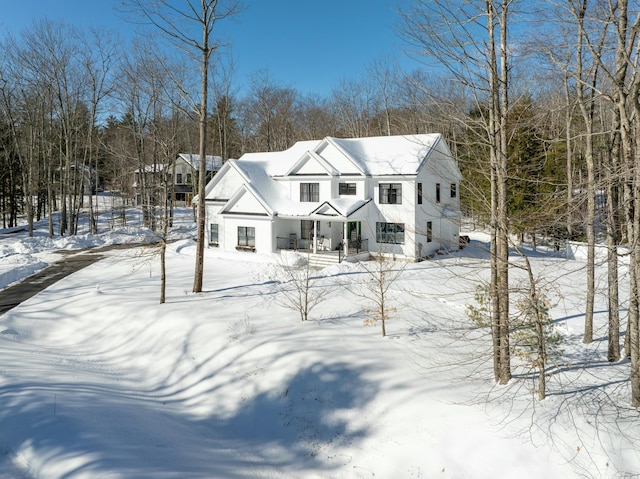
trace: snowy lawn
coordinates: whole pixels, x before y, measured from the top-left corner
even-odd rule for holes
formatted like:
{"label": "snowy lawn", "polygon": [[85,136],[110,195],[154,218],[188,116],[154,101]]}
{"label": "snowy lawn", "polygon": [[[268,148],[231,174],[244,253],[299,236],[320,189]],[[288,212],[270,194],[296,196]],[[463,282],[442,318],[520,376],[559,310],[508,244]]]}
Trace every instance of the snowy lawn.
{"label": "snowy lawn", "polygon": [[628,362],[606,363],[606,303],[604,295],[597,296],[596,342],[582,345],[584,263],[532,252],[533,267],[554,292],[553,316],[565,338],[564,355],[548,380],[548,398],[541,402],[534,398],[535,379],[525,367],[514,368],[514,380],[507,386],[493,385],[488,330],[474,328],[464,313],[480,278],[488,278],[488,262],[481,248],[483,237],[477,234],[471,246],[453,256],[407,265],[392,289],[393,319],[387,323],[387,337],[382,339],[379,326],[364,326],[366,302],[355,294],[367,278],[361,266],[347,263],[320,271],[319,287],[338,287],[311,315],[311,321],[301,322],[297,312],[284,308],[279,298],[275,260],[248,253],[224,254],[206,250],[204,293],[192,294],[195,243],[189,238],[169,245],[167,303],[160,306],[158,258],[145,249],[111,251],[105,259],[66,278],[0,318],[0,478],[492,478],[630,477],[640,474],[640,423],[637,410],[628,408]]}

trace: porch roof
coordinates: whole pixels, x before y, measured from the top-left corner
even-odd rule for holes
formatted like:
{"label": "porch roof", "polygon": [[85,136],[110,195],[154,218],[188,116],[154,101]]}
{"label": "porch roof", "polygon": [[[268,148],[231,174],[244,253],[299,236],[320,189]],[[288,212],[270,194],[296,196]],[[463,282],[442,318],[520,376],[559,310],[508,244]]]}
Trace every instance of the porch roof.
{"label": "porch roof", "polygon": [[368,207],[372,200],[370,199],[364,200],[358,199],[336,198],[322,203],[314,209],[305,213],[297,214],[290,212],[282,212],[277,215],[281,218],[296,219],[322,220],[329,221],[344,221],[358,219],[363,219],[367,217]]}

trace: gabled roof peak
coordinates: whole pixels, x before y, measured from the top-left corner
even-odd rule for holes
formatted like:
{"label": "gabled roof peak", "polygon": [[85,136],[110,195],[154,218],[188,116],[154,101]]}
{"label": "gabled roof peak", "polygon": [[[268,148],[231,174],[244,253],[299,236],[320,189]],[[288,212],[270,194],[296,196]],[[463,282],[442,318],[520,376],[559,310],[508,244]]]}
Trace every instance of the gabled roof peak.
{"label": "gabled roof peak", "polygon": [[376,176],[405,174],[409,175],[416,174],[422,166],[424,160],[441,140],[442,134],[419,134],[417,135],[402,135],[369,137],[345,139],[332,137],[326,139],[337,147],[355,163],[364,174]]}

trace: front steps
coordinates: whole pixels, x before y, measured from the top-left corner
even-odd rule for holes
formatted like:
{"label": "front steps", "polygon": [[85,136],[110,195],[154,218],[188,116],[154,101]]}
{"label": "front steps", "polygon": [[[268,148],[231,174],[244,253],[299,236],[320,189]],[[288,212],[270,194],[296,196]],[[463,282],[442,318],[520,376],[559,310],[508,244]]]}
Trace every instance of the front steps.
{"label": "front steps", "polygon": [[339,257],[338,252],[327,252],[325,253],[317,253],[315,254],[311,253],[308,258],[309,264],[312,268],[316,268],[321,269],[335,264],[339,264]]}

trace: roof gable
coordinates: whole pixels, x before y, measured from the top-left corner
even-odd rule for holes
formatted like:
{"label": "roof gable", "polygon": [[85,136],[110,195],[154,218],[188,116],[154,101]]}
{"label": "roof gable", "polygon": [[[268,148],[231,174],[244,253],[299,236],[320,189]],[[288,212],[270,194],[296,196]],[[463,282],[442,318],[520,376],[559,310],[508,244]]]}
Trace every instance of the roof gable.
{"label": "roof gable", "polygon": [[223,214],[241,214],[267,216],[272,216],[273,212],[264,201],[257,192],[256,192],[248,185],[243,185],[229,200],[222,209],[220,213]]}
{"label": "roof gable", "polygon": [[225,163],[217,174],[210,180],[205,189],[205,199],[229,199],[239,188],[242,184],[250,182],[244,173],[236,166],[236,160],[230,160]]}
{"label": "roof gable", "polygon": [[310,213],[310,215],[341,217],[348,217],[369,203],[371,199],[364,200],[360,199],[342,198],[334,198],[321,204]]}
{"label": "roof gable", "polygon": [[285,176],[302,175],[325,175],[336,176],[339,172],[322,157],[313,151],[306,151],[300,158],[288,171]]}
{"label": "roof gable", "polygon": [[358,163],[354,161],[350,155],[342,149],[339,145],[335,143],[331,137],[326,137],[315,149],[315,153],[323,158],[327,162],[332,165],[338,175],[365,175],[364,171]]}

